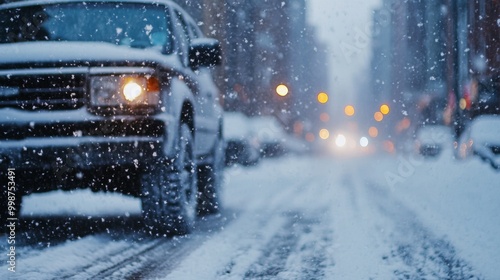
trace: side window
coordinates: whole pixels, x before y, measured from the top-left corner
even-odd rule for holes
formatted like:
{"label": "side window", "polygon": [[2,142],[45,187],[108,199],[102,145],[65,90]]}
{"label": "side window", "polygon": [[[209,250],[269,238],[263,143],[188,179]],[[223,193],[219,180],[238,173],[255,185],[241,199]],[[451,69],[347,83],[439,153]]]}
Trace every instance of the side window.
{"label": "side window", "polygon": [[179,54],[181,58],[184,65],[184,66],[188,66],[189,64],[189,57],[188,59],[189,54],[190,40],[188,28],[183,16],[178,10],[174,10],[175,16],[175,28],[178,32],[179,34],[178,46]]}
{"label": "side window", "polygon": [[193,23],[190,23],[189,25],[189,29],[191,37],[192,38],[200,38],[200,33],[197,28]]}

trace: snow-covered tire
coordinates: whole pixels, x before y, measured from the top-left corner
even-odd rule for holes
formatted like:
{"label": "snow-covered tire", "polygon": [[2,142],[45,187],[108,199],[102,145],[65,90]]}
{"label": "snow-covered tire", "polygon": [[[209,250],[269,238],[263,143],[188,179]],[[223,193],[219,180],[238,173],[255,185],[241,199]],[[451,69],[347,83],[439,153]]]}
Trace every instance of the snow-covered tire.
{"label": "snow-covered tire", "polygon": [[197,175],[195,166],[193,137],[189,128],[186,124],[181,124],[180,131],[180,136],[176,147],[177,151],[176,156],[172,163],[162,163],[148,168],[141,177],[142,191],[141,197],[142,201],[142,215],[146,228],[146,232],[155,235],[161,234],[174,235],[182,235],[190,233],[196,218],[197,197],[196,199]]}
{"label": "snow-covered tire", "polygon": [[198,215],[205,215],[217,213],[221,210],[221,202],[220,195],[225,163],[225,151],[223,139],[219,137],[215,147],[214,145],[213,158],[213,162],[210,164],[198,166]]}

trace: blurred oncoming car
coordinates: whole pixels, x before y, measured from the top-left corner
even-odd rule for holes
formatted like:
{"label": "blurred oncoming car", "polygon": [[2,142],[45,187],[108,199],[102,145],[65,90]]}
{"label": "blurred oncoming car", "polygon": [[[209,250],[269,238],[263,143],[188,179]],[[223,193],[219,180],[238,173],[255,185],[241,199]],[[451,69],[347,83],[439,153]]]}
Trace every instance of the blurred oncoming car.
{"label": "blurred oncoming car", "polygon": [[331,146],[329,148],[332,153],[339,155],[347,155],[351,156],[356,155],[362,156],[371,153],[373,153],[375,148],[372,142],[367,136],[360,136],[359,133],[351,131],[343,131],[334,134],[329,141]]}

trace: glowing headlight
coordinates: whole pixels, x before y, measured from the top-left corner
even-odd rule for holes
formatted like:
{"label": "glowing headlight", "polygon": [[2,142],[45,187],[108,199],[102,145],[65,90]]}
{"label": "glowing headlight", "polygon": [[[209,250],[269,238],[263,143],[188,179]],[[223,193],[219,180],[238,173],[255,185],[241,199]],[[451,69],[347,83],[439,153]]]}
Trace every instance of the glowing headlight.
{"label": "glowing headlight", "polygon": [[143,88],[139,84],[134,81],[131,81],[124,85],[123,90],[123,94],[126,100],[132,102],[137,99],[140,95],[144,93]]}
{"label": "glowing headlight", "polygon": [[369,141],[367,137],[361,137],[359,143],[361,147],[367,147],[369,143]]}
{"label": "glowing headlight", "polygon": [[160,101],[160,85],[158,79],[150,76],[132,75],[112,75],[110,76],[95,76],[90,78],[90,87],[91,105],[99,107],[117,107],[121,108],[125,107],[145,105],[146,106],[157,106]]}

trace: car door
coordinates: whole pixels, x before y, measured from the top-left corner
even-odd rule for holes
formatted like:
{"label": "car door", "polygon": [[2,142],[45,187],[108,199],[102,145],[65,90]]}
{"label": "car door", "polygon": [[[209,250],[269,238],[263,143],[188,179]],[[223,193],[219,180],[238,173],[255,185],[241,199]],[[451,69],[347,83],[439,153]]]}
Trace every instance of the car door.
{"label": "car door", "polygon": [[[207,106],[206,109],[206,113],[210,120],[210,129],[218,132],[219,127],[219,121],[222,116],[222,109],[220,105],[219,97],[220,93],[218,88],[214,80],[213,76],[212,69],[205,67],[199,67],[196,72],[200,80],[204,81],[204,86],[200,88],[200,91],[204,91],[201,95],[207,98],[206,102]],[[187,23],[191,40],[196,39],[204,37],[203,36],[199,28],[195,24],[194,20],[190,19]]]}

